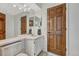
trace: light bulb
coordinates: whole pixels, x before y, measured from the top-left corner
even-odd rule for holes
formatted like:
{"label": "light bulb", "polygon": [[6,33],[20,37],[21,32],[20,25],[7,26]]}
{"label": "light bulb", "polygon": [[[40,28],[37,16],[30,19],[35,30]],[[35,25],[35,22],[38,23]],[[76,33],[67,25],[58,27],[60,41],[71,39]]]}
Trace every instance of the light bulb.
{"label": "light bulb", "polygon": [[13,5],[13,7],[16,7],[16,5]]}
{"label": "light bulb", "polygon": [[26,9],[23,10],[26,11]]}
{"label": "light bulb", "polygon": [[18,8],[21,10],[23,8]]}
{"label": "light bulb", "polygon": [[28,6],[24,4],[24,7]]}

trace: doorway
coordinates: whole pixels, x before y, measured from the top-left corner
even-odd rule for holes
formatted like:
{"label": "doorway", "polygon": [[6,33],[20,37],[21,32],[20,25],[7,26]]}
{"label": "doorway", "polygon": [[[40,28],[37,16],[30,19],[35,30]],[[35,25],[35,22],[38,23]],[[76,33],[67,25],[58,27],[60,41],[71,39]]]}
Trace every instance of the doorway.
{"label": "doorway", "polygon": [[47,20],[48,24],[48,29],[47,33],[48,45],[48,51],[51,52],[64,56],[66,55],[66,4],[62,4],[54,7],[48,8],[47,12],[48,22]]}
{"label": "doorway", "polygon": [[21,34],[26,34],[27,33],[27,29],[26,31],[27,27],[27,20],[26,22],[27,17],[26,16],[22,16],[24,17],[21,17]]}
{"label": "doorway", "polygon": [[1,13],[0,14],[0,40],[6,39],[5,38],[5,14]]}

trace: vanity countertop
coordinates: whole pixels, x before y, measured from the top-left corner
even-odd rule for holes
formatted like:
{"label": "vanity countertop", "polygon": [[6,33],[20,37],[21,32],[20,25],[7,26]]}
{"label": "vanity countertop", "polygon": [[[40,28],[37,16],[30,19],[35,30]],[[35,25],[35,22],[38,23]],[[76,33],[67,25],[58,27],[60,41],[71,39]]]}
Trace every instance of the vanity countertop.
{"label": "vanity countertop", "polygon": [[42,37],[44,36],[42,35],[32,35],[22,34],[24,35],[19,35],[20,38],[23,39],[25,38],[26,39],[36,40],[37,38]]}
{"label": "vanity countertop", "polygon": [[2,46],[13,43],[19,41],[23,40],[18,37],[13,37],[15,38],[10,38],[2,40],[0,40],[0,46]]}
{"label": "vanity countertop", "polygon": [[21,41],[25,39],[27,40],[28,39],[34,40],[40,37],[44,37],[41,35],[30,35],[25,34],[21,35],[18,35],[17,37],[5,39],[4,40],[0,40],[0,46],[8,45],[9,44],[14,43],[18,41]]}

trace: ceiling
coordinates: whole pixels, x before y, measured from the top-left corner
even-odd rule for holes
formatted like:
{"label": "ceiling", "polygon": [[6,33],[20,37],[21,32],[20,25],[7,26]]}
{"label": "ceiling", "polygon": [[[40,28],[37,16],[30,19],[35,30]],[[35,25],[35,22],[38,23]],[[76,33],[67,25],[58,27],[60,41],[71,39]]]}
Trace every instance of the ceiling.
{"label": "ceiling", "polygon": [[41,9],[39,4],[31,3],[0,3],[0,12],[8,13],[9,14],[14,15],[24,12],[31,12],[29,11],[36,12],[41,10]]}

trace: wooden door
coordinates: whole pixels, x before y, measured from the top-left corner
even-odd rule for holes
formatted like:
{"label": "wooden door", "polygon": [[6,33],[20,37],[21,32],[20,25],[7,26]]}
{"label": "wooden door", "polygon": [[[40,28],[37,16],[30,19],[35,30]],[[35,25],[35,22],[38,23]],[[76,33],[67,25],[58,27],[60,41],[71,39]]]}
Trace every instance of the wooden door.
{"label": "wooden door", "polygon": [[61,5],[49,8],[48,9],[48,51],[61,55],[66,55],[66,5],[64,4]]}
{"label": "wooden door", "polygon": [[0,14],[0,40],[6,39],[5,38],[5,15],[1,13]]}
{"label": "wooden door", "polygon": [[26,34],[26,30],[27,26],[26,16],[22,16],[24,17],[21,17],[21,34]]}

